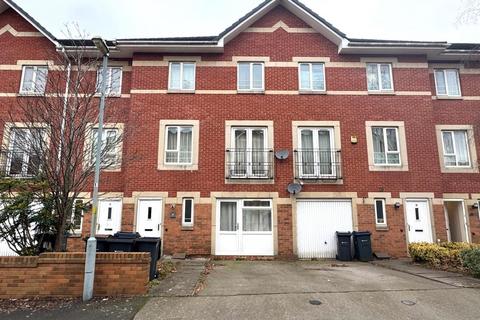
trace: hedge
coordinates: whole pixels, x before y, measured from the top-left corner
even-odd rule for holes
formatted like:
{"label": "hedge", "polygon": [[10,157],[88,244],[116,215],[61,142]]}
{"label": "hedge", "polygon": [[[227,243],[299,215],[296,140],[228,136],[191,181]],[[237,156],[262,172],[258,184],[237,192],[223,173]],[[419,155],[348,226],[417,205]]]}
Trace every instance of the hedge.
{"label": "hedge", "polygon": [[476,244],[470,244],[462,242],[450,242],[437,244],[433,243],[413,243],[409,245],[409,252],[414,262],[428,263],[427,264],[435,268],[463,271],[470,271],[473,275],[480,274],[480,245]]}

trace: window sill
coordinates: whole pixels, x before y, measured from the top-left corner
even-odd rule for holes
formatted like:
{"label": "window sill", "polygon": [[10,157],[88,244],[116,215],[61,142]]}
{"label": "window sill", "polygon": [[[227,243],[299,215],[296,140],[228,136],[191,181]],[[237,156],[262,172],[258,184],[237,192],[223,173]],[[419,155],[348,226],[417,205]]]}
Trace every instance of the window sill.
{"label": "window sill", "polygon": [[198,165],[190,165],[192,164],[184,165],[175,165],[165,164],[163,165],[159,165],[157,168],[157,170],[162,171],[198,171]]}
{"label": "window sill", "polygon": [[194,226],[193,225],[191,226],[183,226],[182,224],[181,231],[192,231],[194,230]]}
{"label": "window sill", "polygon": [[463,100],[465,99],[461,96],[444,96],[440,95],[442,96],[437,95],[436,97],[435,95],[435,99],[440,100]]}
{"label": "window sill", "polygon": [[327,95],[327,91],[323,90],[325,91],[321,91],[305,90],[299,90],[299,94],[302,95]]}
{"label": "window sill", "polygon": [[274,184],[274,179],[272,178],[226,178],[225,180],[225,184]]}
{"label": "window sill", "polygon": [[398,166],[386,166],[370,165],[369,167],[369,171],[393,171],[391,172],[398,171],[409,171],[409,169],[408,165]]}
{"label": "window sill", "polygon": [[76,233],[72,234],[68,234],[68,236],[66,237],[71,238],[80,238],[83,236],[79,233]]}
{"label": "window sill", "polygon": [[393,90],[391,91],[368,91],[368,95],[396,95],[396,94]]}
{"label": "window sill", "polygon": [[319,185],[328,184],[335,185],[339,185],[343,184],[343,178],[333,179],[320,179],[302,178],[297,179],[301,181],[301,183],[302,183],[306,185]]}
{"label": "window sill", "polygon": [[237,93],[240,94],[265,94],[265,90],[237,90]]}
{"label": "window sill", "polygon": [[376,231],[379,231],[384,232],[389,231],[389,227],[386,225],[376,225]]}
{"label": "window sill", "polygon": [[191,90],[172,89],[168,89],[167,92],[167,94],[195,94],[195,89]]}
{"label": "window sill", "polygon": [[[120,98],[123,96],[119,93],[114,93],[116,94],[106,94],[105,97],[108,98]],[[99,93],[95,93],[94,97],[99,98],[101,97],[101,94]]]}
{"label": "window sill", "polygon": [[475,168],[469,167],[465,168],[459,167],[458,168],[454,167],[450,167],[446,168],[442,168],[441,172],[444,173],[470,173],[472,174],[479,173],[479,170]]}
{"label": "window sill", "polygon": [[18,96],[23,97],[44,97],[45,95],[45,93],[36,93],[24,92],[20,92],[18,95]]}

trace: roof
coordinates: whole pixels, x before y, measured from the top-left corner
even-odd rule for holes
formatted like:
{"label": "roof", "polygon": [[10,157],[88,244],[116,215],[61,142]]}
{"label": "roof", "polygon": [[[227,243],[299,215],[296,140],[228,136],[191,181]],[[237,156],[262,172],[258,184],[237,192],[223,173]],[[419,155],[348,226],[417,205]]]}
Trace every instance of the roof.
{"label": "roof", "polygon": [[0,13],[4,11],[6,8],[10,7],[26,20],[33,26],[41,33],[56,45],[58,44],[56,37],[52,34],[37,21],[24,10],[13,1],[11,0],[2,0],[3,4],[0,8]]}
{"label": "roof", "polygon": [[[308,24],[315,30],[337,45],[341,54],[424,54],[430,58],[451,60],[463,58],[468,55],[480,54],[480,44],[472,43],[449,43],[445,41],[419,41],[351,38],[298,0],[265,0],[216,36],[177,37],[141,38],[123,38],[107,41],[107,45],[118,56],[130,56],[135,52],[223,52],[224,46],[239,34],[277,6],[281,5]],[[89,39],[58,39],[12,0],[0,0],[0,13],[9,7],[17,12],[57,46],[69,48],[81,46],[96,50],[93,42]]]}

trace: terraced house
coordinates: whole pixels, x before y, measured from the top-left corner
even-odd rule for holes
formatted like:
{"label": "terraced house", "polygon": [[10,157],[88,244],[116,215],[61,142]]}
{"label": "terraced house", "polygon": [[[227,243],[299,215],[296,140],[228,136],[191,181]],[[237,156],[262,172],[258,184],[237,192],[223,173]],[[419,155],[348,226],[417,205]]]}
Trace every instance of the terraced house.
{"label": "terraced house", "polygon": [[[161,236],[164,254],[183,253],[190,255],[334,258],[336,253],[335,231],[367,230],[372,232],[373,249],[397,256],[406,256],[408,242],[466,241],[480,243],[480,224],[478,206],[480,195],[479,153],[480,145],[480,69],[477,45],[441,42],[395,41],[350,38],[297,0],[267,0],[218,35],[210,37],[123,39],[108,42],[111,50],[110,69],[113,94],[109,96],[110,107],[123,110],[118,121],[126,128],[138,128],[123,143],[120,160],[129,154],[139,155],[141,160],[120,163],[118,170],[102,172],[98,234],[105,235],[120,231],[137,231],[144,236]],[[37,77],[45,66],[44,52],[71,46],[71,41],[57,39],[10,0],[2,0],[0,6],[0,100],[13,106],[17,98],[34,85],[42,93],[42,77]],[[90,225],[90,215],[76,216],[78,231],[68,240],[69,250],[83,250]],[[15,148],[15,134],[22,126],[8,123],[2,118],[3,147]],[[113,136],[119,128],[107,128]],[[6,166],[4,174],[12,174],[10,166]],[[87,200],[92,190],[84,190]],[[4,116],[10,110],[0,110]],[[20,160],[27,161],[27,153]]]}

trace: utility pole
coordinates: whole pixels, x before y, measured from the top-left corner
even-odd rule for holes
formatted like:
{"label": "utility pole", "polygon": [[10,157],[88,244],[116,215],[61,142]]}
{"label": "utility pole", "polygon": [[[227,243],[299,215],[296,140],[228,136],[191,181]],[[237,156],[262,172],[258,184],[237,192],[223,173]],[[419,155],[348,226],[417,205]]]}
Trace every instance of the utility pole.
{"label": "utility pole", "polygon": [[84,280],[83,301],[87,301],[93,298],[95,270],[97,241],[95,237],[98,206],[98,190],[100,173],[101,155],[103,128],[107,77],[107,71],[109,52],[106,42],[100,37],[95,37],[92,40],[99,51],[103,54],[102,73],[100,107],[98,119],[98,125],[95,164],[92,206],[90,238],[87,241]]}

